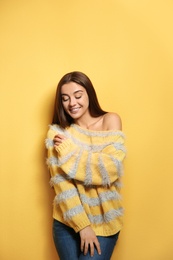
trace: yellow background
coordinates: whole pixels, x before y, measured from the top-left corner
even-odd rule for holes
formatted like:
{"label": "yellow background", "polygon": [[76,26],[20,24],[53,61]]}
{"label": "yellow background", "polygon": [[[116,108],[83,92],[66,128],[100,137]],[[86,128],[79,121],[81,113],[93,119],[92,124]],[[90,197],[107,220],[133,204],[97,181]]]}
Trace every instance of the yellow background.
{"label": "yellow background", "polygon": [[51,236],[53,191],[49,186],[49,176],[45,163],[45,156],[44,140],[52,115],[56,85],[61,77],[69,71],[78,70],[82,71],[90,77],[96,89],[102,107],[106,110],[119,113],[122,118],[128,152],[125,167],[123,194],[125,210],[125,224],[111,260],[173,260],[173,208],[172,204],[173,196],[173,114],[173,32],[173,1],[169,0],[102,0],[22,0],[0,0],[0,7],[0,120],[1,129],[0,148],[0,260],[58,260]]}

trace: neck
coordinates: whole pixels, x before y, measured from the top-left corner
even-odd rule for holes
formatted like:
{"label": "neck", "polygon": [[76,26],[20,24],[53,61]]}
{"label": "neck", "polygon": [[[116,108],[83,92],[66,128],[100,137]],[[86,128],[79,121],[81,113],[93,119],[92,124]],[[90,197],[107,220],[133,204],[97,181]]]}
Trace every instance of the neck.
{"label": "neck", "polygon": [[101,122],[102,117],[103,119],[103,114],[102,116],[96,117],[87,116],[84,118],[75,120],[75,124],[76,124],[83,128],[88,129],[93,129],[98,126],[98,124],[102,123]]}

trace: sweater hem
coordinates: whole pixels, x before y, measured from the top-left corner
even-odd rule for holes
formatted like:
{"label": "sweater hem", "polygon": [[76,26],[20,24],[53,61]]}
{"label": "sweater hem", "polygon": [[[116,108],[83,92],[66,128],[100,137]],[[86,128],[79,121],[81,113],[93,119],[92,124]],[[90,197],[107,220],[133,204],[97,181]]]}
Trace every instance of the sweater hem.
{"label": "sweater hem", "polygon": [[77,233],[81,230],[88,226],[92,226],[91,227],[95,233],[97,237],[98,236],[102,236],[106,237],[114,235],[120,231],[122,229],[123,225],[119,223],[116,223],[116,228],[112,229],[110,226],[110,228],[106,227],[104,227],[104,225],[99,226],[95,226],[90,223],[83,223],[85,222],[79,223],[81,224],[75,227],[74,226],[76,225],[73,225],[73,226],[64,221],[63,219],[58,216],[55,215],[57,214],[53,214],[53,218],[62,223],[71,228]]}

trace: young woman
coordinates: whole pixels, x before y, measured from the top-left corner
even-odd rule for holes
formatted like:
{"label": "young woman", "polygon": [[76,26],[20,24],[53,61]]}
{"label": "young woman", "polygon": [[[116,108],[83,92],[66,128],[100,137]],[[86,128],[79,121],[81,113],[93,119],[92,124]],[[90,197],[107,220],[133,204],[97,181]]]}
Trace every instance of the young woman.
{"label": "young woman", "polygon": [[89,78],[84,74],[80,72],[72,72],[63,76],[58,85],[56,94],[54,114],[52,124],[49,129],[46,141],[46,146],[48,150],[48,156],[47,163],[49,167],[51,175],[50,183],[54,188],[56,194],[53,206],[53,235],[56,248],[59,256],[61,260],[83,260],[87,259],[100,260],[108,260],[110,259],[122,226],[123,209],[121,203],[121,197],[119,191],[121,186],[120,179],[122,172],[122,162],[125,156],[124,141],[124,136],[122,132],[121,119],[116,113],[111,113],[103,111],[100,106],[93,86]]}

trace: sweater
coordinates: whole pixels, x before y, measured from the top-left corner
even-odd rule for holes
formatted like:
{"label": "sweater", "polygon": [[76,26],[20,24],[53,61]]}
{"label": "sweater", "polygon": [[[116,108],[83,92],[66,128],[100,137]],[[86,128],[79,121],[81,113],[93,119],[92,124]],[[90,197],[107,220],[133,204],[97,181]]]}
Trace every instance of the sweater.
{"label": "sweater", "polygon": [[[123,215],[123,210],[120,192],[121,184],[120,180],[123,172],[123,161],[125,157],[124,138],[123,132],[118,130],[112,131],[95,131],[82,128],[75,124],[73,124],[64,129],[57,125],[50,125],[45,142],[48,151],[47,164],[51,174],[50,184],[55,190],[55,196],[53,206],[53,218],[72,228],[77,232],[90,225],[97,236],[109,236],[115,234],[121,230],[123,223],[122,219]],[[53,139],[56,134],[62,134],[67,138],[58,146],[54,145]]]}

